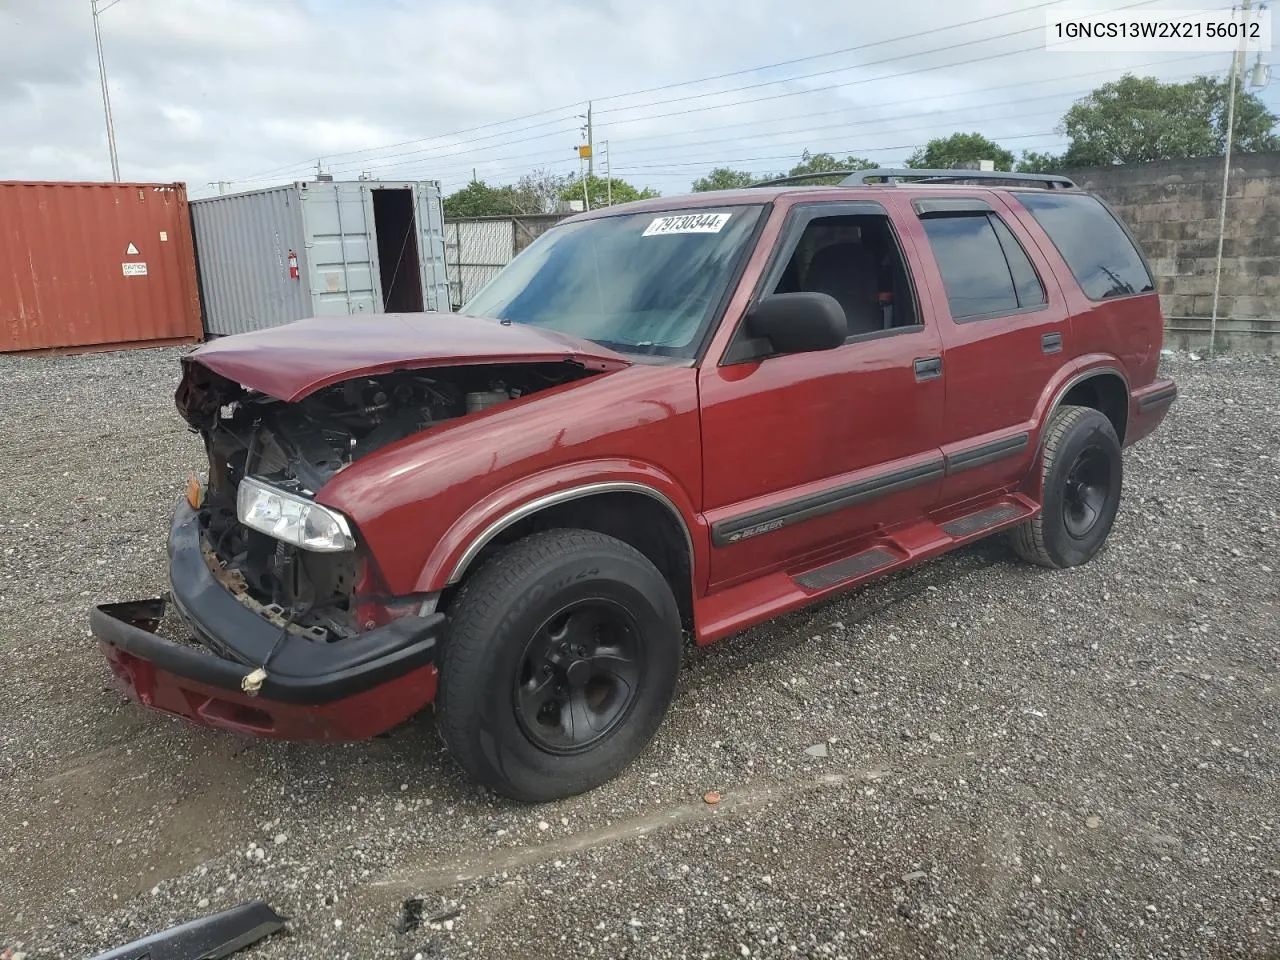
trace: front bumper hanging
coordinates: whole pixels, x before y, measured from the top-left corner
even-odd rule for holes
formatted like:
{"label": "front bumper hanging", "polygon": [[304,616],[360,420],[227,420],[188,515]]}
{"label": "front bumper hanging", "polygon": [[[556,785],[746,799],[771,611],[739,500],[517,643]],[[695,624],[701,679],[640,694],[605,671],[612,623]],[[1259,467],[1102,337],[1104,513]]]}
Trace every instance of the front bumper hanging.
{"label": "front bumper hanging", "polygon": [[[287,632],[238,601],[214,576],[201,553],[198,515],[183,501],[174,517],[168,542],[173,606],[199,645],[177,643],[155,634],[170,602],[164,598],[100,605],[90,612],[91,629],[108,660],[118,687],[140,703],[202,724],[259,736],[306,740],[356,740],[373,736],[401,723],[433,701],[437,680],[435,657],[445,624],[444,614],[403,617],[353,638],[326,644]],[[256,693],[245,692],[241,681],[260,666],[274,647],[266,678]]]}

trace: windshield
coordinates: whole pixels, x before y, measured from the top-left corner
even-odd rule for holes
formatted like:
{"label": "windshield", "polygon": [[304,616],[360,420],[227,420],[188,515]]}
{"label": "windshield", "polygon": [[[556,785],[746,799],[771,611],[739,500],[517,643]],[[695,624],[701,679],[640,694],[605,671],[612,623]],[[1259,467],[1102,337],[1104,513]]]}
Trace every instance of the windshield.
{"label": "windshield", "polygon": [[541,236],[486,285],[461,311],[465,314],[539,326],[591,340],[618,351],[684,359],[693,358],[760,213],[761,206],[738,206],[616,216],[559,225]]}

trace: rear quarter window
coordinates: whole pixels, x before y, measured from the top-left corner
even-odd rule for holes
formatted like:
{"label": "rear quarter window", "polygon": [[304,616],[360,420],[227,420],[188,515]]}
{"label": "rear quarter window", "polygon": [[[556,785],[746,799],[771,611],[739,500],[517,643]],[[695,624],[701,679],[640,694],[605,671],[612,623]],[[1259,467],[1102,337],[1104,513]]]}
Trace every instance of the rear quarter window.
{"label": "rear quarter window", "polygon": [[1106,207],[1095,198],[1087,195],[1044,191],[1040,192],[1016,192],[1017,198],[1049,236],[1086,296],[1097,301],[1153,291],[1154,284],[1143,258],[1126,231]]}

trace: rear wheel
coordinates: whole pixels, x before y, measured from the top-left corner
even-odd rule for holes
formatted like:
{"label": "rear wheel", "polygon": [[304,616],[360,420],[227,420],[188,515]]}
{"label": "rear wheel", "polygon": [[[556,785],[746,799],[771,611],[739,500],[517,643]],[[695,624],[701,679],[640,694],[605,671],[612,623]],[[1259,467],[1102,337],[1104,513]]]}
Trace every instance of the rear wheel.
{"label": "rear wheel", "polygon": [[1112,528],[1120,502],[1123,470],[1121,447],[1110,419],[1098,411],[1089,407],[1063,406],[1056,411],[1046,429],[1041,461],[1043,476],[1043,507],[1039,516],[1014,529],[1009,536],[1012,546],[1023,559],[1044,566],[1056,568],[1072,567],[1088,561],[1100,550]]}
{"label": "rear wheel", "polygon": [[638,551],[619,540],[589,531],[555,530],[535,534],[508,547],[465,583],[450,608],[450,632],[443,654],[437,708],[440,732],[457,760],[475,780],[516,799],[538,802],[577,794],[609,780],[629,764],[652,737],[673,695],[681,656],[681,621],[672,591],[658,570]]}

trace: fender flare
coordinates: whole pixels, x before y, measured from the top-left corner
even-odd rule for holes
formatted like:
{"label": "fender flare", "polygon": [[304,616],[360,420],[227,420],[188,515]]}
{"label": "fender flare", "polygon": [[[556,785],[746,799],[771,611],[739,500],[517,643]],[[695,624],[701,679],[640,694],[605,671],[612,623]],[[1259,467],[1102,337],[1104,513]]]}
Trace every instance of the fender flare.
{"label": "fender flare", "polygon": [[[1113,375],[1120,379],[1125,389],[1128,408],[1132,405],[1129,381],[1118,359],[1105,353],[1081,357],[1065,375],[1057,386],[1051,386],[1045,391],[1035,418],[1033,431],[1035,440],[1029,469],[1021,486],[1022,490],[1038,502],[1042,499],[1040,460],[1047,425],[1069,391],[1079,384],[1095,377]],[[1133,412],[1127,409],[1126,418]]]}
{"label": "fender flare", "polygon": [[634,493],[649,497],[664,507],[672,516],[682,531],[691,562],[690,572],[696,584],[699,572],[707,570],[707,526],[685,490],[668,474],[654,466],[633,461],[610,460],[572,463],[524,478],[484,498],[455,520],[433,550],[419,575],[415,591],[430,593],[458,583],[484,547],[509,526],[551,507],[579,499],[610,493]]}
{"label": "fender flare", "polygon": [[[1118,377],[1124,386],[1127,400],[1126,407],[1132,404],[1129,381],[1117,359],[1108,355],[1095,355],[1081,358],[1073,370],[1058,387],[1050,389],[1042,400],[1042,411],[1037,414],[1035,432],[1037,437],[1036,444],[1037,449],[1042,445],[1045,428],[1069,391],[1081,383],[1099,376],[1112,375]],[[1132,412],[1127,410],[1126,419]]]}

